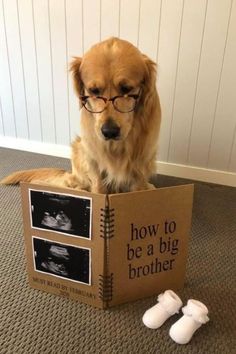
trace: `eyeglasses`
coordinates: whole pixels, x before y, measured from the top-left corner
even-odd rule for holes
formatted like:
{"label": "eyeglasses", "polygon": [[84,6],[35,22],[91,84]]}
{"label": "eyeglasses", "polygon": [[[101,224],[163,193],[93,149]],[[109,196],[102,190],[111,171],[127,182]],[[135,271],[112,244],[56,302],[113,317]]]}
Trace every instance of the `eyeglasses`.
{"label": "eyeglasses", "polygon": [[140,93],[140,90],[138,94],[128,94],[121,96],[116,96],[109,99],[105,97],[97,96],[80,96],[79,98],[81,99],[82,105],[86,110],[92,113],[100,113],[102,112],[106,109],[108,102],[112,102],[114,109],[121,113],[128,113],[135,110]]}

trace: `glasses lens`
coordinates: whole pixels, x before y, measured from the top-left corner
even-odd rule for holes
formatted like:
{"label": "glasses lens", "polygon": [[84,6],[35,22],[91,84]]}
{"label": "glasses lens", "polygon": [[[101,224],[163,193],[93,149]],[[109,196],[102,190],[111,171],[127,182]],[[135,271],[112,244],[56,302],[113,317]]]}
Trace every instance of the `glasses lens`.
{"label": "glasses lens", "polygon": [[85,108],[89,111],[93,113],[99,113],[103,111],[105,109],[106,105],[105,101],[101,98],[97,97],[90,97],[88,98],[87,98],[84,104]]}
{"label": "glasses lens", "polygon": [[135,107],[136,103],[136,102],[135,98],[131,97],[126,97],[122,96],[124,97],[117,97],[114,101],[114,107],[119,111],[123,113],[127,113],[133,111]]}

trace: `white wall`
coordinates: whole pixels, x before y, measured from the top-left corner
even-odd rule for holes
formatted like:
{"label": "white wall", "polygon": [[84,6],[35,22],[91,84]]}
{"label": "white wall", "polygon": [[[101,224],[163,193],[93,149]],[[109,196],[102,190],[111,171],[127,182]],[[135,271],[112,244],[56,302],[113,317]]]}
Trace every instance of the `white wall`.
{"label": "white wall", "polygon": [[118,36],[131,41],[158,63],[158,87],[162,105],[163,117],[160,141],[159,164],[160,172],[223,183],[236,186],[236,13],[236,0],[70,0],[0,0],[0,145],[35,151],[42,151],[50,149],[51,153],[61,154],[62,146],[68,146],[70,142],[79,131],[79,112],[67,68],[72,56],[80,56],[93,44],[110,36]]}

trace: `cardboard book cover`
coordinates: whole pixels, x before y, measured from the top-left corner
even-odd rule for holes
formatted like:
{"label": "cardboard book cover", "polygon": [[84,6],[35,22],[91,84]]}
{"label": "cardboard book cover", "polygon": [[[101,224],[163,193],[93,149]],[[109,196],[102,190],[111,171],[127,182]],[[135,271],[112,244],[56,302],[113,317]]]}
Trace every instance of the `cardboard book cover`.
{"label": "cardboard book cover", "polygon": [[186,266],[188,244],[191,224],[193,193],[193,185],[184,185],[173,187],[159,188],[155,190],[108,195],[97,194],[65,188],[58,188],[47,185],[21,183],[24,229],[28,276],[30,285],[35,288],[81,301],[97,307],[103,308],[157,294],[169,288],[175,290],[183,288]]}

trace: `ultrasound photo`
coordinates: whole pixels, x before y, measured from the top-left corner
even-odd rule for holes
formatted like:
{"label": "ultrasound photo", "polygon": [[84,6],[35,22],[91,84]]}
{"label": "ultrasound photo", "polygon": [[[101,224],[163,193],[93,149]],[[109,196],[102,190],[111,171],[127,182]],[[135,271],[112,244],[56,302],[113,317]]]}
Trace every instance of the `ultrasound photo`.
{"label": "ultrasound photo", "polygon": [[62,278],[70,279],[70,280],[90,285],[90,249],[81,248],[73,246],[50,241],[39,238],[33,237],[33,249],[35,270],[40,272],[47,273]]}
{"label": "ultrasound photo", "polygon": [[91,225],[92,203],[91,198],[81,197],[76,197],[64,194],[56,194],[43,191],[30,190],[31,217],[32,227],[49,230],[84,238],[91,238]]}

